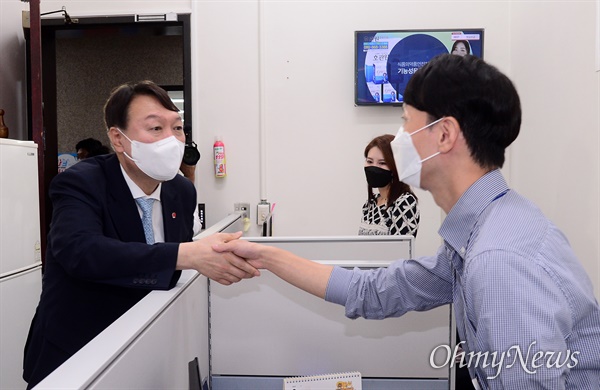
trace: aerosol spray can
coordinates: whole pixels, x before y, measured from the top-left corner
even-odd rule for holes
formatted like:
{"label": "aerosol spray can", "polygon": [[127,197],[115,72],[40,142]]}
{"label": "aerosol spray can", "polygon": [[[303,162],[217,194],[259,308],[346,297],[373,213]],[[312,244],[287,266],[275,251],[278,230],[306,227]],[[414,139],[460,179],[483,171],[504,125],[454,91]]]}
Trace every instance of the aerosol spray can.
{"label": "aerosol spray can", "polygon": [[220,136],[216,136],[213,147],[214,157],[214,161],[215,177],[222,178],[226,177],[226,165],[225,146]]}

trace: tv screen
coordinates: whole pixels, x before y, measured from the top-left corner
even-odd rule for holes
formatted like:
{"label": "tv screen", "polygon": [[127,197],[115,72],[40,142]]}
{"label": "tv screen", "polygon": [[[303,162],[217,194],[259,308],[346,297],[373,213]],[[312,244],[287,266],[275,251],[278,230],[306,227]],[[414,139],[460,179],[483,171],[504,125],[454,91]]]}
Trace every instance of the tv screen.
{"label": "tv screen", "polygon": [[447,29],[443,30],[393,30],[355,31],[355,105],[402,105],[405,88],[412,74],[435,56],[444,53],[453,53],[459,55],[464,55],[468,54],[483,58],[483,47],[484,29]]}

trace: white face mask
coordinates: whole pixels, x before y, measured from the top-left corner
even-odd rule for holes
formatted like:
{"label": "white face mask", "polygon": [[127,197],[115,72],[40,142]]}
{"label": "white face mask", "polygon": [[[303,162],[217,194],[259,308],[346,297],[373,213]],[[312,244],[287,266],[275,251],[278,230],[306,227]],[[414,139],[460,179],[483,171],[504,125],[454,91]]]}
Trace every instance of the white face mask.
{"label": "white face mask", "polygon": [[409,134],[405,132],[403,126],[401,126],[395,138],[391,143],[392,150],[399,174],[399,180],[413,187],[420,188],[420,180],[422,163],[440,154],[440,151],[424,159],[421,159],[412,141],[412,135],[432,126],[445,118],[441,118]]}
{"label": "white face mask", "polygon": [[185,144],[173,136],[151,143],[145,143],[129,139],[120,129],[118,129],[124,137],[130,141],[131,145],[131,157],[127,153],[123,153],[135,163],[140,170],[153,179],[160,181],[165,181],[173,179],[177,174],[183,158]]}

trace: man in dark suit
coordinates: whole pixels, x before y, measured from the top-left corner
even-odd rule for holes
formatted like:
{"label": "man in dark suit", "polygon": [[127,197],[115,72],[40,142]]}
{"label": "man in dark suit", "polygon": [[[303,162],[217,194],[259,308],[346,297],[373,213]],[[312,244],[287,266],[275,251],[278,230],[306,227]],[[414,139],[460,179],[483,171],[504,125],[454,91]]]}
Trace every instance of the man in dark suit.
{"label": "man in dark suit", "polygon": [[193,269],[218,282],[226,285],[258,275],[258,271],[240,258],[232,254],[224,255],[212,251],[211,245],[239,238],[239,234],[217,234],[192,242],[193,222],[196,205],[196,191],[192,182],[178,174],[183,155],[185,136],[178,110],[164,90],[150,81],[123,85],[113,91],[104,108],[105,122],[114,153],[84,160],[57,176],[51,184],[49,191],[53,206],[53,216],[48,238],[42,294],[30,329],[25,351],[23,378],[33,387],[151,291],[170,289],[177,283],[182,269]]}

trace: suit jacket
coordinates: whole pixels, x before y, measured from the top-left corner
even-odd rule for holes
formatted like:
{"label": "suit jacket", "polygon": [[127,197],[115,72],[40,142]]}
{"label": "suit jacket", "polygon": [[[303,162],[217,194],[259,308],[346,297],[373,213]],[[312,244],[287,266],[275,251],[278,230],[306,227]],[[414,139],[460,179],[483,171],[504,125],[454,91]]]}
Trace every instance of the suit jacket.
{"label": "suit jacket", "polygon": [[180,271],[175,271],[179,242],[191,241],[193,234],[193,217],[196,205],[196,192],[192,182],[179,175],[161,185],[161,201],[163,212],[165,243],[146,245],[142,224],[136,204],[123,176],[116,155],[105,155],[84,160],[56,176],[50,186],[49,193],[53,207],[53,215],[48,236],[41,298],[31,325],[25,349],[23,377],[31,387],[35,385],[139,301],[152,290],[164,290],[172,288],[180,277]]}

